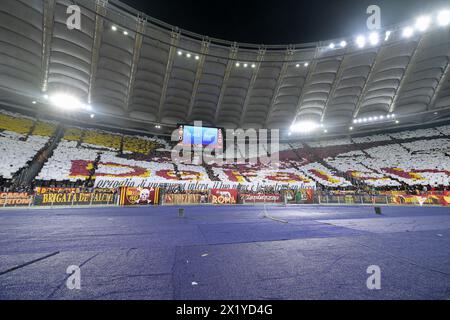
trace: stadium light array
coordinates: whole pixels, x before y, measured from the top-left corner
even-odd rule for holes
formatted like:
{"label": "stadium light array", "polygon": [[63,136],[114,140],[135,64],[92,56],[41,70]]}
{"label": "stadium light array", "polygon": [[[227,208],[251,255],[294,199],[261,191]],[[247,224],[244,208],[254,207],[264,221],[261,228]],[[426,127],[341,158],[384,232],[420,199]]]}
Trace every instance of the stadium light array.
{"label": "stadium light array", "polygon": [[379,34],[376,32],[372,32],[369,36],[369,40],[370,44],[374,46],[378,44],[379,42]]}
{"label": "stadium light array", "polygon": [[321,126],[317,123],[312,121],[301,121],[294,124],[290,127],[291,132],[308,133],[315,131],[316,129],[320,127]]}
{"label": "stadium light array", "polygon": [[389,40],[392,33],[392,32],[388,30],[388,31],[385,32],[385,41],[388,41]]}
{"label": "stadium light array", "polygon": [[358,36],[356,39],[356,43],[359,48],[363,48],[365,46],[366,40],[364,36]]}

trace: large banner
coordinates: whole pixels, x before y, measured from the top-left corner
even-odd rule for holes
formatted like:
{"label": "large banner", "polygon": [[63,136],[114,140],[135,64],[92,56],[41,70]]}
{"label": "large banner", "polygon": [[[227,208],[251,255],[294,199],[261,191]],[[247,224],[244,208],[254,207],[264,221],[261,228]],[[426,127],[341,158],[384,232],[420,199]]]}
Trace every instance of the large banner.
{"label": "large banner", "polygon": [[155,205],[159,204],[160,190],[159,188],[143,188],[127,187],[123,187],[120,191],[120,196],[119,205]]}
{"label": "large banner", "polygon": [[390,197],[390,202],[398,204],[430,205],[437,205],[448,206],[450,203],[450,193],[446,192],[442,194],[437,194],[431,193],[420,195],[395,195]]}
{"label": "large banner", "polygon": [[226,204],[236,204],[237,202],[238,193],[236,189],[212,189],[210,195],[210,203],[215,204],[221,204],[219,205]]}
{"label": "large banner", "polygon": [[39,206],[56,205],[89,205],[110,204],[114,204],[114,194],[110,192],[63,192],[59,193],[51,192],[43,193],[35,195],[35,205]]}
{"label": "large banner", "polygon": [[241,194],[240,196],[243,203],[280,203],[284,200],[281,194]]}
{"label": "large banner", "polygon": [[310,204],[314,202],[314,190],[312,189],[301,189],[299,190],[288,190],[284,192],[284,195],[286,199],[286,202],[292,204]]}
{"label": "large banner", "polygon": [[0,193],[0,207],[21,206],[29,206],[32,202],[32,198],[29,194],[25,193],[12,193],[4,192]]}
{"label": "large banner", "polygon": [[253,183],[249,182],[232,182],[210,181],[182,180],[175,180],[169,181],[155,180],[143,178],[128,178],[106,177],[101,177],[97,176],[94,185],[95,188],[108,188],[108,189],[124,187],[147,188],[163,188],[167,189],[174,188],[174,189],[181,188],[184,190],[199,190],[222,189],[239,189],[242,191],[256,191],[262,187],[269,186],[276,190],[291,189],[295,190],[302,189],[311,188],[310,186],[302,183],[298,183],[276,181],[270,182],[268,181],[264,183],[258,182]]}

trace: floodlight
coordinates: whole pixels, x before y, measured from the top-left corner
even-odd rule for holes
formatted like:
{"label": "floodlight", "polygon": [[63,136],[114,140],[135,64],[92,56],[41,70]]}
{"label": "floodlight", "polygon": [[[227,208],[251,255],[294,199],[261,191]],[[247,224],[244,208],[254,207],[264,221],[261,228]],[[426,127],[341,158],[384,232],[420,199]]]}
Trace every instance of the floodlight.
{"label": "floodlight", "polygon": [[63,93],[58,93],[51,96],[50,99],[53,105],[59,108],[67,110],[89,110],[90,106],[89,107],[84,104],[77,98],[71,95]]}
{"label": "floodlight", "polygon": [[37,104],[37,101],[32,101],[32,104]]}
{"label": "floodlight", "polygon": [[238,61],[235,65],[237,66],[235,67],[239,67],[240,65],[240,63]]}
{"label": "floodlight", "polygon": [[392,33],[391,31],[386,31],[385,36],[385,41],[388,41]]}
{"label": "floodlight", "polygon": [[356,39],[356,43],[359,48],[363,48],[365,46],[366,40],[364,36],[358,36]]}
{"label": "floodlight", "polygon": [[304,67],[308,67],[309,65],[308,61],[307,63],[306,61],[304,64]]}
{"label": "floodlight", "polygon": [[191,58],[191,54],[189,53],[187,53],[186,56],[187,58]]}
{"label": "floodlight", "polygon": [[125,35],[128,35],[128,32],[127,31],[123,31],[124,36]]}
{"label": "floodlight", "polygon": [[197,54],[195,57],[195,60],[199,60],[200,58]]}
{"label": "floodlight", "polygon": [[299,66],[300,68],[300,64],[296,64],[297,69]]}
{"label": "floodlight", "polygon": [[252,64],[251,66],[252,68],[256,68],[256,64]]}
{"label": "floodlight", "polygon": [[345,48],[347,46],[347,42],[344,40],[340,42],[340,46],[343,48]]}
{"label": "floodlight", "polygon": [[113,25],[111,28],[113,31],[117,31],[117,27]]}
{"label": "floodlight", "polygon": [[248,66],[247,62],[246,64],[245,62],[243,66],[245,67],[243,68],[245,68],[249,67]]}
{"label": "floodlight", "polygon": [[335,44],[334,43],[330,43],[329,46],[330,49],[334,49],[335,48]]}
{"label": "floodlight", "polygon": [[292,125],[290,129],[293,132],[307,133],[311,132],[315,130],[321,126],[317,123],[312,121],[301,121],[294,124]]}
{"label": "floodlight", "polygon": [[428,16],[420,16],[416,21],[416,27],[419,31],[423,31],[422,32],[427,30],[431,23],[431,18]]}
{"label": "floodlight", "polygon": [[403,37],[408,38],[410,38],[414,33],[414,29],[411,27],[405,27],[403,30],[403,34],[402,32]]}
{"label": "floodlight", "polygon": [[371,44],[372,45],[377,45],[379,42],[379,34],[376,32],[372,32],[369,36],[369,40]]}
{"label": "floodlight", "polygon": [[177,53],[180,57],[183,53],[180,49]]}
{"label": "floodlight", "polygon": [[450,10],[441,10],[443,11],[439,12],[437,19],[439,25],[442,26],[446,26],[450,24]]}

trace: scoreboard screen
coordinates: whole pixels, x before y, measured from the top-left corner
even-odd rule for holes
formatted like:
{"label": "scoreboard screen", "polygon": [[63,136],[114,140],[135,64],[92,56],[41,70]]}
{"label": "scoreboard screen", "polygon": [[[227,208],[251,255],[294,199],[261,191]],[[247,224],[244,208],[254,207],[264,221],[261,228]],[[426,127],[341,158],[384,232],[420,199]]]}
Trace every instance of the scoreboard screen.
{"label": "scoreboard screen", "polygon": [[223,147],[223,137],[222,130],[218,128],[206,127],[196,127],[189,125],[180,125],[179,128],[179,140],[182,145],[189,146],[209,146],[213,148],[218,149]]}

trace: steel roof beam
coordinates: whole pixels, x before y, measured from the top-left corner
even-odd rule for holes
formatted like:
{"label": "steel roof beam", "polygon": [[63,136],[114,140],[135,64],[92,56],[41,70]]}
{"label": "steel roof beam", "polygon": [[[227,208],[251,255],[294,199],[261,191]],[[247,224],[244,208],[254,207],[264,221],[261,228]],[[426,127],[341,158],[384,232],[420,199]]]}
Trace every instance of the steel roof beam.
{"label": "steel roof beam", "polygon": [[389,113],[390,113],[394,112],[396,107],[398,98],[401,91],[406,81],[409,77],[411,70],[411,66],[413,66],[417,56],[416,53],[420,50],[423,43],[423,38],[424,40],[425,36],[421,36],[411,56],[405,69],[405,71],[400,81],[400,83],[396,90],[395,89],[395,94],[392,100],[391,104],[389,108]]}
{"label": "steel roof beam", "polygon": [[136,77],[137,70],[140,57],[143,40],[143,35],[145,32],[146,22],[145,18],[139,17],[137,19],[137,24],[135,40],[133,51],[133,55],[130,72],[130,76],[127,90],[125,106],[125,110],[128,114],[130,107],[132,94],[133,94],[134,85]]}
{"label": "steel roof beam", "polygon": [[270,117],[275,107],[275,102],[279,94],[280,89],[284,79],[290,62],[292,61],[293,57],[294,50],[290,48],[288,48],[285,55],[283,64],[277,79],[276,85],[269,105],[269,109],[266,118],[264,125],[266,128],[270,118]]}
{"label": "steel roof beam", "polygon": [[342,74],[344,70],[344,66],[345,56],[347,53],[347,49],[345,49],[345,51],[340,62],[339,67],[334,80],[329,94],[326,101],[324,108],[322,112],[321,119],[320,121],[323,122],[325,117],[326,111],[330,102],[332,99],[342,76]]}
{"label": "steel roof beam", "polygon": [[299,112],[303,103],[304,96],[305,92],[304,90],[308,84],[314,72],[317,65],[318,60],[319,46],[317,46],[315,50],[314,56],[312,62],[310,63],[306,78],[301,90],[298,101],[295,113],[293,122],[295,122],[297,118]]}
{"label": "steel roof beam", "polygon": [[381,46],[378,50],[376,56],[371,65],[370,70],[367,76],[356,104],[354,113],[353,114],[353,118],[356,118],[360,112],[361,106],[365,98],[369,84],[372,80],[374,73],[375,70],[383,56],[386,46]]}
{"label": "steel roof beam", "polygon": [[42,67],[41,83],[42,87],[41,88],[43,92],[46,92],[48,88],[48,82],[50,62],[51,50],[54,24],[56,4],[56,0],[43,0],[43,12],[42,29],[43,33],[42,42],[42,54],[41,69]]}
{"label": "steel roof beam", "polygon": [[439,80],[438,84],[435,89],[432,97],[428,106],[427,107],[427,111],[430,110],[434,109],[437,99],[441,91],[445,84],[446,83],[450,80],[450,57],[448,57],[446,66]]}
{"label": "steel roof beam", "polygon": [[96,13],[94,34],[92,47],[91,54],[91,59],[90,74],[88,92],[88,103],[91,103],[93,94],[95,80],[98,67],[99,55],[102,37],[104,29],[104,16],[106,16],[106,8],[108,4],[108,0],[96,0]]}

